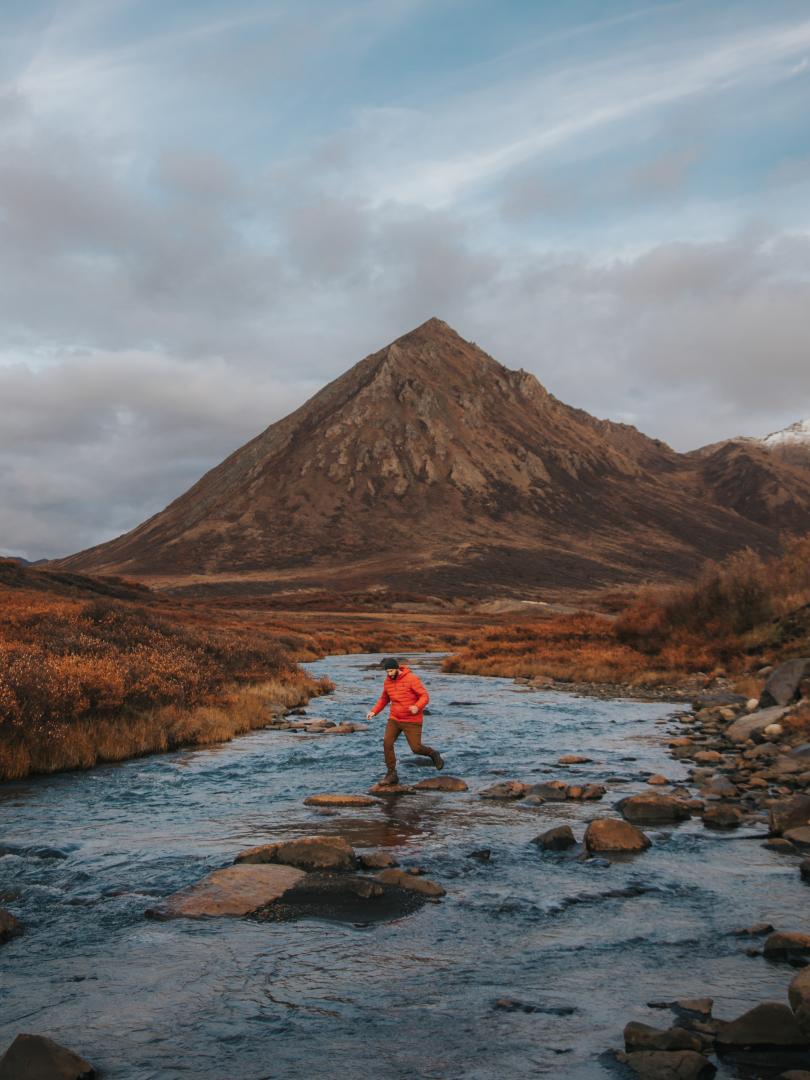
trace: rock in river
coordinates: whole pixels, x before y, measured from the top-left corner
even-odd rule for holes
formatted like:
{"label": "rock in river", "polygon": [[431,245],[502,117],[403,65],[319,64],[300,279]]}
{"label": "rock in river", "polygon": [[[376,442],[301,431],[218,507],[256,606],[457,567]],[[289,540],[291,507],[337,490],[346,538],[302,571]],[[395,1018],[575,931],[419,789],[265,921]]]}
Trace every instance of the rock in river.
{"label": "rock in river", "polygon": [[798,849],[803,852],[810,851],[810,826],[801,826],[799,827],[787,830],[784,834],[784,838],[792,844]]}
{"label": "rock in river", "polygon": [[0,1060],[0,1080],[94,1080],[97,1074],[91,1065],[77,1054],[43,1035],[19,1034]]}
{"label": "rock in river", "polygon": [[332,793],[320,793],[307,797],[304,801],[304,805],[315,806],[360,807],[379,805],[379,800],[367,795]]}
{"label": "rock in river", "polygon": [[723,829],[737,828],[741,823],[744,816],[740,808],[732,805],[720,803],[709,807],[703,812],[702,819],[704,825],[710,828]]}
{"label": "rock in river", "polygon": [[380,880],[376,877],[367,877],[350,874],[312,873],[304,876],[278,899],[256,912],[253,916],[258,922],[286,922],[306,918],[316,918],[363,924],[397,919],[418,909],[426,902],[427,896]]}
{"label": "rock in river", "polygon": [[625,819],[632,822],[645,823],[674,822],[690,818],[690,811],[683,801],[671,796],[645,792],[622,799],[617,806]]}
{"label": "rock in river", "polygon": [[245,850],[236,856],[235,863],[251,863],[255,864],[278,863],[296,867],[308,871],[320,870],[349,871],[356,867],[357,859],[351,846],[343,837],[319,835],[262,845]]}
{"label": "rock in river", "polygon": [[447,776],[432,777],[419,781],[415,786],[415,790],[420,791],[463,792],[468,791],[468,785],[462,778]]}
{"label": "rock in river", "polygon": [[769,810],[769,829],[772,834],[778,836],[791,829],[810,824],[810,796],[798,794],[786,799],[780,800],[772,804]]}
{"label": "rock in river", "polygon": [[240,917],[256,911],[280,897],[305,877],[305,872],[292,866],[239,864],[215,871],[199,881],[173,894],[145,913],[147,917],[160,920],[180,918]]}
{"label": "rock in river", "polygon": [[718,1047],[761,1047],[797,1048],[809,1045],[810,1041],[802,1031],[791,1009],[781,1003],[767,1002],[757,1006],[735,1020],[721,1025],[716,1037]]}
{"label": "rock in river", "polygon": [[566,825],[562,825],[551,829],[534,838],[532,842],[540,846],[546,850],[553,851],[565,850],[576,844],[576,838],[570,826]]}
{"label": "rock in river", "polygon": [[624,1033],[625,1047],[628,1052],[636,1050],[656,1050],[665,1051],[688,1050],[700,1051],[702,1047],[701,1039],[696,1035],[680,1027],[675,1027],[665,1030],[660,1030],[640,1022],[632,1021],[625,1026]]}
{"label": "rock in river", "polygon": [[631,823],[617,819],[604,818],[591,821],[586,830],[584,840],[588,852],[625,853],[641,852],[652,845],[649,838]]}
{"label": "rock in river", "polygon": [[376,879],[386,885],[393,885],[405,890],[419,893],[430,898],[437,899],[445,895],[447,891],[441,886],[423,877],[415,876],[404,870],[394,869],[387,869],[376,875]]}
{"label": "rock in river", "polygon": [[518,799],[522,798],[526,795],[528,788],[527,784],[514,780],[505,781],[499,782],[480,792],[480,797],[490,799]]}
{"label": "rock in river", "polygon": [[0,944],[1,944],[23,933],[23,926],[15,916],[5,909],[0,908]]}
{"label": "rock in river", "polygon": [[810,1030],[810,967],[804,967],[792,980],[788,989],[788,998],[792,1009],[802,1030],[807,1034]]}
{"label": "rock in river", "polygon": [[716,1068],[704,1055],[692,1050],[680,1051],[641,1051],[629,1053],[625,1057],[626,1063],[641,1080],[708,1080],[716,1074]]}
{"label": "rock in river", "polygon": [[766,958],[776,960],[790,960],[796,958],[810,956],[810,935],[797,932],[777,932],[770,935],[764,943],[763,953]]}

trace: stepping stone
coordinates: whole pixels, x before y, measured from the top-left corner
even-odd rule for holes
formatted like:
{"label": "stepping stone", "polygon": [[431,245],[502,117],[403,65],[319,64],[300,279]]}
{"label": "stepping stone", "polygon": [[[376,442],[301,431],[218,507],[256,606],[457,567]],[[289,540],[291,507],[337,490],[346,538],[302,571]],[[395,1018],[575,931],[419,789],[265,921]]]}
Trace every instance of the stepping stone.
{"label": "stepping stone", "polygon": [[215,871],[200,881],[174,893],[157,906],[146,911],[146,917],[162,921],[177,918],[241,917],[254,912],[277,899],[305,877],[305,872],[292,866],[239,864]]}
{"label": "stepping stone", "polygon": [[240,852],[234,860],[236,864],[283,864],[305,870],[349,871],[355,868],[357,860],[352,847],[343,837],[318,835],[262,845]]}
{"label": "stepping stone", "polygon": [[376,875],[378,880],[388,885],[394,885],[405,890],[416,892],[429,897],[437,899],[447,894],[442,886],[423,877],[413,875],[406,870],[396,869],[387,869]]}
{"label": "stepping stone", "polygon": [[372,852],[358,855],[358,861],[360,866],[366,869],[384,869],[398,866],[398,863],[394,856],[386,852]]}
{"label": "stepping stone", "polygon": [[308,797],[304,800],[304,804],[310,806],[364,807],[379,805],[379,800],[366,795],[334,793],[320,793]]}
{"label": "stepping stone", "polygon": [[415,789],[414,787],[402,784],[386,784],[377,783],[369,789],[369,795],[383,796],[387,797],[412,793]]}
{"label": "stepping stone", "polygon": [[420,791],[464,792],[468,790],[468,785],[462,778],[447,775],[449,776],[432,777],[418,782],[415,786],[415,790]]}

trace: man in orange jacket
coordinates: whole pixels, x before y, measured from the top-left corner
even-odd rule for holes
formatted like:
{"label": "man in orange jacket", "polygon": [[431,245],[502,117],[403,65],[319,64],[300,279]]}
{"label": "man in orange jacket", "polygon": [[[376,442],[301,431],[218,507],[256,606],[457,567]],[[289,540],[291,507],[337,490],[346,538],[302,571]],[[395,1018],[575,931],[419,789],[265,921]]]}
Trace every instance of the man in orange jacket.
{"label": "man in orange jacket", "polygon": [[397,659],[388,656],[379,665],[386,670],[386,677],[380,698],[366,716],[370,721],[390,702],[390,711],[384,737],[384,754],[387,772],[380,783],[384,785],[394,785],[399,783],[394,745],[400,734],[404,733],[413,754],[429,757],[437,769],[443,769],[444,762],[440,753],[422,742],[423,711],[429,700],[429,695],[419,678],[406,665],[401,665]]}

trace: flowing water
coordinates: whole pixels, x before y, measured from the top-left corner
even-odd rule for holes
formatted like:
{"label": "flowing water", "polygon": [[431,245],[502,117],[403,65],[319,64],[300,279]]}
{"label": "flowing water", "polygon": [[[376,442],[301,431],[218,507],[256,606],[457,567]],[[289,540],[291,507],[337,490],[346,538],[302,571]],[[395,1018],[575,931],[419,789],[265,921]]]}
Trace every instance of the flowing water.
{"label": "flowing water", "polygon": [[[580,838],[587,818],[609,812],[614,799],[640,789],[651,771],[682,778],[686,769],[666,754],[664,719],[676,706],[600,700],[526,689],[507,680],[440,674],[435,656],[412,659],[433,695],[424,735],[446,755],[446,772],[468,780],[469,794],[411,794],[367,810],[346,810],[327,816],[302,805],[306,795],[321,791],[363,792],[382,772],[380,719],[367,734],[318,738],[264,730],[215,748],[182,751],[76,773],[3,785],[0,789],[0,852],[0,901],[25,920],[26,935],[0,948],[0,1050],[21,1030],[46,1034],[82,1053],[108,1078],[217,1080],[303,1077],[466,1078],[545,1076],[587,1080],[614,1074],[604,1051],[621,1045],[621,1029],[630,1018],[666,1026],[672,1017],[647,1008],[647,1001],[709,995],[716,999],[715,1015],[731,1018],[761,1000],[782,1000],[792,971],[745,955],[747,941],[729,935],[730,929],[767,919],[782,929],[808,930],[807,894],[792,859],[764,850],[749,830],[712,834],[697,821],[649,831],[655,846],[640,856],[612,861],[541,852],[530,839],[555,824],[570,823]],[[362,927],[323,921],[263,924],[246,920],[151,922],[143,914],[157,899],[230,862],[239,849],[271,840],[315,833],[344,834],[357,848],[386,849],[445,885],[448,897],[398,921]],[[336,694],[313,702],[307,713],[337,720],[362,720],[382,682],[370,656],[329,657],[310,669],[337,682]],[[525,806],[481,801],[475,792],[503,777],[538,781],[557,777],[608,782],[609,794],[601,803]],[[403,780],[434,775],[410,757],[403,739],[397,746]],[[585,753],[594,763],[570,768],[556,765],[560,754]],[[493,851],[489,863],[468,857],[482,847]],[[513,998],[526,1008],[499,1009],[502,998]]]}

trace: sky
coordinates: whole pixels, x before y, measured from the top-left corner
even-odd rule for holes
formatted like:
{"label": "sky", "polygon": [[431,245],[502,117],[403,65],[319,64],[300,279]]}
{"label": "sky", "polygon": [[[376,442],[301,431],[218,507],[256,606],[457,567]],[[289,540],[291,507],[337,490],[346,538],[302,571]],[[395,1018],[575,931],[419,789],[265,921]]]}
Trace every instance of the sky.
{"label": "sky", "polygon": [[683,451],[737,434],[763,436],[810,414],[810,7],[805,0],[627,0],[161,0],[3,0],[0,23],[0,550],[34,559],[64,555],[118,535],[155,513],[231,452],[358,361],[434,315],[508,366],[530,370],[556,397],[599,416],[625,421]]}

